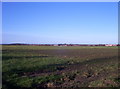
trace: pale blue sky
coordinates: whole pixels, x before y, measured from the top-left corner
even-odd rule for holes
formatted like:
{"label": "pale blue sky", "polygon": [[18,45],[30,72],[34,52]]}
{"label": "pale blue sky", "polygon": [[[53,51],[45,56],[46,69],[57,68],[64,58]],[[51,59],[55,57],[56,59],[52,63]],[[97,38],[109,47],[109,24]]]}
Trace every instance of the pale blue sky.
{"label": "pale blue sky", "polygon": [[3,43],[18,43],[16,42],[22,43],[39,44],[43,43],[43,44],[47,43],[54,44],[62,43],[85,44],[113,44],[118,42],[118,3],[116,2],[65,2],[56,2],[58,3],[52,2],[17,2],[19,3],[11,2],[5,2],[1,5],[3,5],[2,9],[3,21]]}

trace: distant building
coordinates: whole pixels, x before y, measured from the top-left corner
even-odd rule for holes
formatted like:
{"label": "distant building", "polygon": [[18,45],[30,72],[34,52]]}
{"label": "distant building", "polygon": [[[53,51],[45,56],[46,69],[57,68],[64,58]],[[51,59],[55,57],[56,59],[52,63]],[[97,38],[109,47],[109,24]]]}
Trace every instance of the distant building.
{"label": "distant building", "polygon": [[58,44],[54,44],[54,46],[58,46]]}
{"label": "distant building", "polygon": [[107,44],[104,46],[117,46],[117,44]]}

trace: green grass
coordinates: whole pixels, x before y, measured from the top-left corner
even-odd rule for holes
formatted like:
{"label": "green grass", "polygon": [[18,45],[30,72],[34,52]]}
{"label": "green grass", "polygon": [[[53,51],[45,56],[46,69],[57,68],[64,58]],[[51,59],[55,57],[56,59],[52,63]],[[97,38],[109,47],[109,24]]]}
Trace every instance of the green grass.
{"label": "green grass", "polygon": [[[105,47],[101,46],[97,47],[87,47],[81,46],[83,47],[77,46],[66,47],[50,46],[33,46],[13,45],[7,45],[2,47],[2,68],[3,78],[2,76],[3,82],[3,89],[9,89],[10,86],[18,88],[29,87],[35,88],[51,86],[57,86],[64,87],[64,83],[66,83],[68,88],[71,83],[74,88],[75,86],[84,87],[88,86],[93,87],[103,87],[107,86],[110,87],[114,87],[118,86],[117,83],[119,80],[117,82],[117,76],[116,72],[118,69],[118,47]],[[77,80],[77,76],[78,77],[82,78],[83,77],[87,78],[85,81],[84,78],[82,83]],[[113,85],[104,83],[109,81],[111,82],[115,82]],[[93,75],[93,79],[92,81],[89,80],[89,76],[92,77]],[[109,78],[108,76],[107,78],[105,72],[108,73]],[[98,76],[95,80],[94,76]],[[88,82],[86,81],[90,81],[91,82]],[[104,79],[102,80],[99,79]]]}

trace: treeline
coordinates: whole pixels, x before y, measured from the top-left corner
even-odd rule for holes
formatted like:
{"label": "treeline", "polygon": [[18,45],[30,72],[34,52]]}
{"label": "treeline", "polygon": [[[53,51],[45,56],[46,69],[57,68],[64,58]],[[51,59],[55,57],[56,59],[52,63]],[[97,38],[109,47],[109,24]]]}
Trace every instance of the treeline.
{"label": "treeline", "polygon": [[4,45],[28,45],[41,46],[120,46],[120,44],[30,44],[18,43],[14,43],[12,44],[1,44]]}

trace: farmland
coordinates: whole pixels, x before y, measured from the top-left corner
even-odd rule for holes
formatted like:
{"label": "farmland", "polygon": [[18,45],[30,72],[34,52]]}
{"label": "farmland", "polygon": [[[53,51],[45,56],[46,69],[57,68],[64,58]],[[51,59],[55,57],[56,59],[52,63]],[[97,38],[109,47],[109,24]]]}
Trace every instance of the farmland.
{"label": "farmland", "polygon": [[3,89],[18,89],[22,88],[22,89],[26,88],[30,88],[35,89],[43,87],[67,87],[71,88],[78,87],[119,87],[119,84],[120,80],[118,77],[118,47],[109,47],[99,46],[95,47],[89,46],[88,47],[82,46],[65,46],[67,47],[61,46],[63,47],[57,46],[46,46],[16,45],[3,45],[2,48],[2,72],[3,76],[2,77],[3,85]]}

